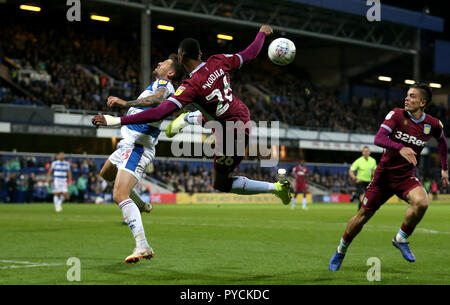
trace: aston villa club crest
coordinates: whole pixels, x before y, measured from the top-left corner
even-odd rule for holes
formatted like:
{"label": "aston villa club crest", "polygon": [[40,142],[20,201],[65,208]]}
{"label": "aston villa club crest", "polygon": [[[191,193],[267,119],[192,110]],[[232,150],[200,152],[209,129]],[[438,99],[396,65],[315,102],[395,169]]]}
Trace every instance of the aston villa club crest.
{"label": "aston villa club crest", "polygon": [[424,124],[424,134],[426,135],[430,134],[431,130],[431,125],[429,124]]}

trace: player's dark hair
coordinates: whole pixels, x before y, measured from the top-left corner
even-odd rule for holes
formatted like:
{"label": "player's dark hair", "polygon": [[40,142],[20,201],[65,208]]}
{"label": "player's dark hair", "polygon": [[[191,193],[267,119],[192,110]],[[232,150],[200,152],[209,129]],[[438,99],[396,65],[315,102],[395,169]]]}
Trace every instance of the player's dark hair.
{"label": "player's dark hair", "polygon": [[414,88],[420,90],[422,98],[423,99],[427,101],[427,105],[430,105],[432,100],[432,91],[430,87],[427,84],[423,83],[417,83],[412,85],[411,84],[410,88]]}
{"label": "player's dark hair", "polygon": [[179,50],[182,52],[184,57],[189,58],[195,60],[199,59],[201,53],[200,46],[199,42],[195,39],[191,38],[187,38],[183,40],[182,40],[179,46]]}
{"label": "player's dark hair", "polygon": [[169,58],[172,62],[171,67],[174,71],[175,73],[171,80],[174,86],[175,87],[176,87],[180,84],[182,80],[185,76],[185,71],[181,64],[179,63],[177,54],[173,54],[175,53],[169,55]]}

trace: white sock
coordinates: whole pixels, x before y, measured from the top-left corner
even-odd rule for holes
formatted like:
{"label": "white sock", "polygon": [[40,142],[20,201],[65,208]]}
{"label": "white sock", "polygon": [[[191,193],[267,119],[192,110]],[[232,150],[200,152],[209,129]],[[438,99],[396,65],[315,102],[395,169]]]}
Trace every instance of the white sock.
{"label": "white sock", "polygon": [[269,193],[275,191],[275,184],[263,181],[252,180],[245,177],[239,176],[235,176],[237,177],[232,177],[233,181],[231,189],[231,193],[233,193],[245,195],[249,195],[263,193]]}
{"label": "white sock", "polygon": [[191,125],[200,124],[199,119],[201,118],[202,114],[198,109],[197,111],[188,113],[184,116],[184,120],[189,124]]}
{"label": "white sock", "polygon": [[305,197],[307,196],[303,197],[303,208],[306,208],[307,202],[307,197]]}
{"label": "white sock", "polygon": [[342,254],[345,254],[350,244],[345,242],[342,237],[340,240],[340,243],[338,247],[337,251]]}
{"label": "white sock", "polygon": [[401,242],[407,242],[407,238],[409,237],[408,234],[407,234],[400,229],[396,236],[396,241]]}
{"label": "white sock", "polygon": [[55,209],[59,209],[58,208],[60,205],[59,200],[59,196],[54,195],[53,198],[54,205]]}
{"label": "white sock", "polygon": [[130,197],[134,202],[140,211],[144,211],[145,206],[145,202],[142,199],[134,189],[132,189],[130,193]]}
{"label": "white sock", "polygon": [[150,247],[146,239],[143,225],[140,212],[138,208],[132,199],[127,199],[119,203],[119,207],[121,210],[123,215],[126,219],[128,225],[136,241],[136,247],[143,248],[148,248]]}
{"label": "white sock", "polygon": [[64,202],[65,198],[65,196],[64,195],[60,195],[59,199],[60,197],[60,202],[59,200],[60,204],[60,205]]}
{"label": "white sock", "polygon": [[293,197],[292,200],[292,208],[295,208],[296,202],[296,197]]}

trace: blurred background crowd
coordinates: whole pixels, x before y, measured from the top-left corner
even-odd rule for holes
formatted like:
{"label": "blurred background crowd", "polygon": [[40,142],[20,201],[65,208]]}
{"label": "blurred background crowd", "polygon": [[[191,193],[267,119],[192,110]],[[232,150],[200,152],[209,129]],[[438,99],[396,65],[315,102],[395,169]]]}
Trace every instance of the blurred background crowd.
{"label": "blurred background crowd", "polygon": [[[42,103],[49,106],[53,104],[63,105],[67,109],[86,109],[96,111],[108,111],[105,101],[109,95],[115,95],[127,100],[134,99],[140,94],[138,81],[139,69],[137,58],[140,51],[133,48],[123,47],[129,45],[139,45],[135,36],[121,33],[110,33],[93,29],[81,32],[75,30],[70,26],[60,28],[52,26],[45,30],[24,24],[12,24],[0,28],[0,46],[4,47],[0,52],[11,58],[17,67],[40,72],[42,77],[23,77],[17,73],[18,69],[12,69],[14,79],[31,93],[31,96],[21,96],[4,89],[0,96],[1,103]],[[387,100],[382,97],[367,99],[355,97],[349,99],[342,94],[338,88],[319,87],[311,82],[307,71],[303,70],[289,71],[294,68],[282,68],[275,66],[260,58],[256,58],[251,65],[246,65],[233,76],[232,87],[235,95],[241,98],[252,111],[251,118],[255,121],[279,121],[306,128],[318,128],[336,131],[371,132],[375,131],[386,114],[394,107],[402,107],[402,100]],[[170,53],[159,41],[154,40],[152,51],[152,61],[154,66]],[[450,114],[443,106],[436,106],[427,110],[440,117],[446,127]],[[236,52],[241,50],[222,50]]]}
{"label": "blurred background crowd", "polygon": [[[46,184],[46,176],[54,157],[38,157],[30,155],[11,157],[0,156],[0,202],[52,202],[52,193],[51,184]],[[201,192],[207,193],[216,191],[212,188],[210,162],[203,164],[175,161],[155,160],[152,172],[148,172],[148,176],[168,186],[174,193],[183,192],[191,194]],[[67,158],[71,165],[72,179],[68,190],[71,202],[88,203],[95,202],[95,198],[100,195],[112,193],[113,185],[99,176],[99,171],[103,165],[105,159],[101,158]],[[341,193],[352,194],[355,190],[355,184],[348,175],[348,168],[333,173],[328,166],[308,166],[311,174],[307,177],[307,183],[328,189],[332,193]],[[233,175],[243,175],[251,179],[275,182],[278,178],[277,168],[265,168],[255,164],[243,164],[234,171]],[[446,193],[447,190],[442,189],[438,181],[428,177],[421,177],[422,181],[428,192],[433,194]],[[294,177],[289,174],[296,164],[292,164],[287,169],[289,179]],[[140,190],[146,193],[145,187]]]}

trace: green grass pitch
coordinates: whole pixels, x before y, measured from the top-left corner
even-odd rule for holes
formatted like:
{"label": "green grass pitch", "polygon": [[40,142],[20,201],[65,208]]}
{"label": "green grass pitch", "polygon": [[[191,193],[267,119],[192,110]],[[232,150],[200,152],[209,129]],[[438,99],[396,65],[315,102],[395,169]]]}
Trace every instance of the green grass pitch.
{"label": "green grass pitch", "polygon": [[[287,205],[155,205],[152,214],[142,216],[148,239],[155,251],[155,258],[134,264],[124,264],[124,259],[134,249],[134,240],[128,227],[121,224],[122,217],[119,208],[112,204],[100,205],[64,204],[62,213],[55,213],[52,204],[0,204],[0,284],[161,284],[174,285],[221,284],[255,285],[350,284],[450,284],[450,204],[432,204],[410,240],[410,246],[416,256],[416,262],[408,264],[390,242],[402,223],[406,204],[386,205],[381,208],[351,245],[339,272],[328,272],[329,260],[335,251],[346,224],[356,211],[355,204],[309,204],[309,210],[292,210]],[[367,281],[367,260],[372,256],[380,259],[381,282],[371,282]],[[81,282],[69,282],[66,274],[72,266],[66,264],[70,257],[79,258],[81,266]]]}

